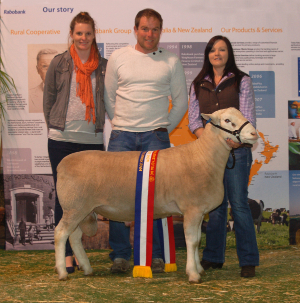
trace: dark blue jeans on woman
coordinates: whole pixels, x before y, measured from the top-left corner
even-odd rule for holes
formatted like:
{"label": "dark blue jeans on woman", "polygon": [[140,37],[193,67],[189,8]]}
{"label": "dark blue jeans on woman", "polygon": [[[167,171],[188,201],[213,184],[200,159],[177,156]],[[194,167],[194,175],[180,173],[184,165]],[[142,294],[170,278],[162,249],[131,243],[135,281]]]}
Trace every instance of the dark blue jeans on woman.
{"label": "dark blue jeans on woman", "polygon": [[[112,130],[108,147],[108,151],[152,151],[164,149],[170,147],[170,144],[168,132],[157,131],[137,132],[132,132],[116,130]],[[130,228],[125,226],[123,222],[110,221],[110,226],[109,241],[110,245],[113,250],[110,254],[110,257],[113,261],[117,258],[121,258],[129,260],[131,256],[131,247],[129,239],[130,233]],[[152,258],[162,258],[160,243],[157,225],[157,220],[154,220],[153,227],[153,249]]]}
{"label": "dark blue jeans on woman", "polygon": [[[234,222],[236,240],[237,252],[240,266],[259,266],[259,256],[254,225],[248,201],[248,183],[252,160],[251,148],[239,148],[234,151],[236,160],[234,168],[225,170],[224,181],[224,191],[225,189],[224,199],[221,205],[209,213],[209,220],[206,232],[206,246],[203,252],[203,259],[210,262],[221,263],[225,263],[225,255],[227,228],[227,206],[229,201],[231,206]],[[233,159],[231,153],[227,165],[230,168],[233,164]]]}
{"label": "dark blue jeans on woman", "polygon": [[[56,190],[57,174],[56,170],[58,165],[64,157],[76,152],[88,150],[103,150],[103,144],[87,144],[75,143],[60,141],[56,141],[48,138],[48,152],[51,165],[52,169],[55,187],[55,192],[56,196],[55,201],[55,226],[57,226],[61,219],[63,214],[63,211],[61,207],[58,199]],[[66,248],[66,256],[72,256],[73,254],[69,241],[67,239]]]}

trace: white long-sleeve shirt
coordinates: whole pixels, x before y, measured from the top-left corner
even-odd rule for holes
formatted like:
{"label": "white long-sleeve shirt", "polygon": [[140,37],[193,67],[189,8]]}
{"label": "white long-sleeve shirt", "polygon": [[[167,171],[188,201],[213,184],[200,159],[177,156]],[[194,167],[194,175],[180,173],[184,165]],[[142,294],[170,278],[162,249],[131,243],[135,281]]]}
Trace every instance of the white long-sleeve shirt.
{"label": "white long-sleeve shirt", "polygon": [[[105,92],[104,97],[106,110],[111,121],[112,119],[113,129],[134,132],[143,132],[162,127],[167,128],[170,133],[178,124],[187,110],[188,102],[188,96],[184,71],[181,63],[178,57],[174,54],[164,49],[160,48],[155,52],[147,54],[137,51],[132,46],[128,46],[115,51],[111,56],[108,62],[105,78]],[[170,112],[168,111],[169,105],[169,96],[171,96],[172,102],[172,108]]]}

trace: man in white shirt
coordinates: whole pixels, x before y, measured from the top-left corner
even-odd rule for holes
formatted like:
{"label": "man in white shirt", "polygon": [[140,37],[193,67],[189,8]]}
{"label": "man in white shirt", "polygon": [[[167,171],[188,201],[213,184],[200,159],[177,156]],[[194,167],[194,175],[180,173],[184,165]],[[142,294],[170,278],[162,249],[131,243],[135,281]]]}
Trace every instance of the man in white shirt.
{"label": "man in white shirt", "polygon": [[[187,110],[188,98],[184,71],[178,56],[164,49],[158,47],[163,21],[159,13],[151,9],[146,9],[139,12],[136,17],[134,29],[137,40],[136,46],[128,46],[115,51],[111,56],[108,62],[105,79],[105,106],[113,127],[107,151],[153,151],[170,147],[169,134],[178,124]],[[131,254],[131,246],[129,240],[129,227],[120,222],[110,221],[110,245],[113,250],[110,256],[114,263],[111,269],[112,272],[125,272],[130,268],[129,261]],[[152,272],[164,272],[164,267],[160,247],[156,222],[154,220],[153,243],[153,251]],[[172,100],[172,108],[169,113],[169,95]]]}
{"label": "man in white shirt", "polygon": [[297,139],[296,131],[295,126],[295,122],[291,122],[289,126],[289,139]]}

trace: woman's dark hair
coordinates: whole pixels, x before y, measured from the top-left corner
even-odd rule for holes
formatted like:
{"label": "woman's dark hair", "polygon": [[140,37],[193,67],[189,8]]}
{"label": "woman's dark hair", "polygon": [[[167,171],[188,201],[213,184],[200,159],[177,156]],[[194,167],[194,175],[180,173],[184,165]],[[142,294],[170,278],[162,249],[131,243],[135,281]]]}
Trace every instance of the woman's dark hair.
{"label": "woman's dark hair", "polygon": [[98,55],[98,59],[100,59],[101,56],[98,50],[98,47],[96,41],[96,29],[95,22],[88,12],[80,12],[73,18],[70,24],[70,32],[73,34],[76,23],[90,24],[91,26],[95,37],[94,38],[92,44],[95,48],[96,51]]}
{"label": "woman's dark hair", "polygon": [[209,54],[214,45],[218,40],[222,40],[226,43],[228,51],[228,59],[226,64],[224,70],[222,77],[226,76],[230,72],[236,76],[236,80],[235,85],[238,92],[239,92],[239,88],[242,77],[247,75],[237,68],[235,61],[234,54],[232,46],[229,40],[223,36],[219,35],[211,38],[207,44],[205,50],[203,67],[192,83],[194,85],[196,96],[198,96],[200,86],[200,82],[207,76],[211,78],[214,85],[215,86],[214,80],[214,76],[213,67],[209,60]]}

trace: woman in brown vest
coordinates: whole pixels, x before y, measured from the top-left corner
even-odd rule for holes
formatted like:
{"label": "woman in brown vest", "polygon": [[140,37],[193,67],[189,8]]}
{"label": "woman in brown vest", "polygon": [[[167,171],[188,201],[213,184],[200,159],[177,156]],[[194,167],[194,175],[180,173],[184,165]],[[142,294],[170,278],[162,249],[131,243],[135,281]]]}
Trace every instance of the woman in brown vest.
{"label": "woman in brown vest", "polygon": [[[233,169],[226,169],[224,176],[224,186],[225,192],[224,199],[221,205],[209,214],[209,220],[206,232],[206,246],[203,252],[203,257],[201,263],[202,267],[206,270],[210,268],[222,268],[225,261],[227,210],[228,200],[230,203],[234,219],[238,258],[241,268],[241,277],[251,277],[255,276],[255,266],[259,266],[259,256],[256,239],[255,231],[250,209],[247,202],[248,198],[248,182],[252,159],[251,146],[245,146],[228,139],[227,144],[234,149],[235,159],[235,164]],[[201,113],[210,114],[217,110],[232,107],[239,109],[255,128],[256,126],[255,103],[254,93],[251,80],[249,76],[238,69],[236,65],[232,46],[230,42],[226,37],[220,36],[216,36],[211,38],[206,47],[205,52],[204,63],[202,69],[192,83],[190,94],[189,113],[189,128],[198,138],[202,133],[206,124],[201,117]],[[233,158],[231,153],[226,167],[232,168],[233,164]]]}

